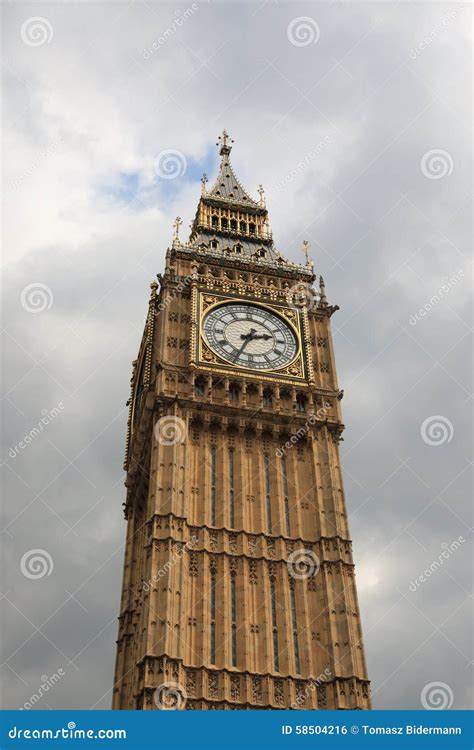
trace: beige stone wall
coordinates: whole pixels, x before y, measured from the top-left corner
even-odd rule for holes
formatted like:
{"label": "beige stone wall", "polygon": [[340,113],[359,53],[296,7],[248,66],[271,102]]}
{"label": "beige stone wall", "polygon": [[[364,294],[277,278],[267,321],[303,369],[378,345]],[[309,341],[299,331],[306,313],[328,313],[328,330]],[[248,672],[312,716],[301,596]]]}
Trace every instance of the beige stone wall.
{"label": "beige stone wall", "polygon": [[[185,708],[370,708],[370,701],[338,447],[342,428],[338,387],[330,330],[331,307],[305,311],[304,344],[308,370],[304,379],[259,378],[200,366],[191,349],[200,330],[192,304],[192,289],[211,288],[207,278],[226,280],[225,268],[195,262],[170,252],[160,295],[153,289],[141,354],[148,357],[149,379],[136,406],[127,455],[127,533],[113,708],[154,709],[155,689],[165,682],[177,683],[186,698]],[[154,438],[154,425],[163,416],[179,419],[185,427],[181,441],[167,446]],[[272,277],[259,272],[260,300],[270,303],[293,282],[282,273]],[[288,564],[298,553],[309,560],[313,575],[299,575]],[[229,400],[229,383],[236,381],[241,391],[237,402]],[[296,410],[297,394],[305,393],[308,408],[302,413]],[[273,404],[264,406],[263,389],[272,387]],[[211,580],[215,579],[215,613],[211,618]],[[200,377],[205,386],[202,395],[196,393],[195,384]],[[215,455],[215,495],[213,500],[212,451]],[[215,626],[215,655],[211,650],[211,627]],[[274,657],[275,631],[278,639],[278,666]],[[230,478],[230,450],[233,454],[233,487]],[[232,609],[232,579],[235,583],[235,605]],[[272,613],[272,587],[274,594],[276,622]],[[233,525],[231,515],[232,490],[234,512]],[[296,628],[291,603],[295,602]],[[299,651],[295,654],[295,632]]]}

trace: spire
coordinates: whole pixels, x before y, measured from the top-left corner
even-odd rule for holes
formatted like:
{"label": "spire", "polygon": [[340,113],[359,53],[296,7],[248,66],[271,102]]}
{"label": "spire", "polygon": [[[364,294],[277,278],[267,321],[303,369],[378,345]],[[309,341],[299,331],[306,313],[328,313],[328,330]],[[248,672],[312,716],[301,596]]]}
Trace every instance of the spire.
{"label": "spire", "polygon": [[219,173],[213,186],[208,192],[206,189],[206,195],[211,198],[239,204],[246,206],[261,206],[261,203],[257,202],[247,193],[238,180],[234,172],[229,158],[232,149],[233,139],[231,139],[226,129],[224,129],[216,144],[219,148],[219,152],[221,159]]}
{"label": "spire", "polygon": [[322,276],[319,277],[320,297],[320,307],[327,307],[327,300],[325,290],[325,285],[324,280]]}
{"label": "spire", "polygon": [[303,243],[303,247],[302,250],[305,256],[306,261],[305,263],[305,267],[310,270],[313,271],[314,266],[313,261],[310,257],[310,247],[311,247],[308,241],[304,239]]}
{"label": "spire", "polygon": [[[209,185],[205,174],[201,181],[201,194],[188,243],[183,245],[175,231],[174,243],[175,247],[194,249],[241,262],[247,260],[263,265],[267,264],[280,267],[288,263],[274,246],[272,234],[270,230],[264,190],[261,184],[258,189],[258,198],[251,197],[238,180],[232,166],[230,159],[233,141],[225,128],[216,143],[220,156],[220,161],[218,174],[213,184]],[[312,273],[312,262],[304,266],[298,265],[297,269],[307,274]]]}

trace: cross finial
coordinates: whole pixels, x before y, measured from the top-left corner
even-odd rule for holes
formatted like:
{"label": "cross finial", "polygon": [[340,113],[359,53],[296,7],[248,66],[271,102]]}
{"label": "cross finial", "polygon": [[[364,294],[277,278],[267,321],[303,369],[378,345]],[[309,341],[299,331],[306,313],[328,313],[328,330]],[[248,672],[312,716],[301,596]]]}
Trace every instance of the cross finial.
{"label": "cross finial", "polygon": [[181,217],[177,216],[173,225],[174,229],[173,240],[179,242],[179,231],[180,227],[183,223]]}
{"label": "cross finial", "polygon": [[259,197],[260,195],[260,200],[259,202],[260,206],[265,207],[265,203],[264,190],[263,186],[260,184],[258,189]]}
{"label": "cross finial", "polygon": [[303,247],[302,249],[305,255],[306,261],[306,265],[308,265],[309,261],[309,254],[310,246],[308,241],[304,239],[303,243]]}
{"label": "cross finial", "polygon": [[219,135],[218,141],[216,145],[220,146],[220,155],[222,156],[230,154],[232,146],[231,145],[234,141],[230,138],[228,133],[225,127],[220,137]]}
{"label": "cross finial", "polygon": [[202,194],[204,195],[206,192],[206,185],[208,181],[208,179],[206,173],[204,173],[201,179],[202,189]]}

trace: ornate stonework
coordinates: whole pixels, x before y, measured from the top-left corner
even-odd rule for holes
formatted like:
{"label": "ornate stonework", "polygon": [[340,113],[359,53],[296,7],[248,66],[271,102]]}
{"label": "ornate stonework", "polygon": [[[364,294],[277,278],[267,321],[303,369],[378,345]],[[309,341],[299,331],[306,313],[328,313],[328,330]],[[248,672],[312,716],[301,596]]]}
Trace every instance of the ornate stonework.
{"label": "ornate stonework", "polygon": [[[157,709],[161,703],[189,710],[371,708],[339,454],[343,427],[330,325],[336,307],[328,304],[322,277],[317,292],[311,286],[316,279],[305,243],[306,265],[288,263],[273,245],[262,188],[256,201],[241,187],[230,164],[230,139],[225,133],[220,142],[221,168],[215,184],[209,191],[205,179],[189,242],[180,242],[178,216],[172,247],[167,250],[165,272],[152,285],[145,328],[137,360],[133,364],[125,462],[127,496],[124,504],[127,532],[113,699],[115,709]],[[212,349],[203,334],[203,321],[208,310],[228,302],[249,305],[261,316],[279,316],[295,343],[294,356],[278,370],[238,366]],[[270,341],[272,334],[252,327],[241,335],[242,349],[258,340]]]}

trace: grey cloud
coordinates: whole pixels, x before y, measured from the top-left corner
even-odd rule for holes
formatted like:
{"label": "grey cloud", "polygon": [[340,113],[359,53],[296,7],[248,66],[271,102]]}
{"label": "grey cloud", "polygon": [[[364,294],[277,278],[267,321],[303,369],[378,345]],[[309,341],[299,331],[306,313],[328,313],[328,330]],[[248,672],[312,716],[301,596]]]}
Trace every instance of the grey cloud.
{"label": "grey cloud", "polygon": [[[143,53],[172,23],[177,6],[164,3],[146,5],[37,4],[3,8],[9,30],[5,40],[7,126],[4,316],[5,377],[2,445],[4,496],[2,519],[7,566],[2,566],[3,706],[19,707],[33,694],[42,677],[63,668],[66,674],[45,700],[54,708],[109,708],[125,529],[121,509],[124,496],[122,462],[130,368],[139,344],[151,279],[161,270],[174,216],[179,212],[187,226],[194,214],[200,186],[181,181],[170,204],[149,205],[154,183],[153,156],[165,148],[176,148],[192,160],[202,160],[224,125],[235,139],[233,162],[239,178],[252,195],[263,181],[277,245],[289,258],[302,260],[302,239],[309,239],[317,271],[325,276],[329,299],[342,307],[332,320],[346,428],[342,455],[369,667],[376,708],[418,708],[424,684],[445,681],[453,689],[455,709],[471,706],[468,590],[472,590],[469,559],[470,529],[469,336],[471,325],[468,303],[470,218],[468,204],[470,187],[467,5],[416,57],[409,56],[453,8],[452,4],[362,3],[302,3],[205,3],[147,60]],[[145,208],[97,198],[97,185],[119,186],[120,173],[138,173]],[[55,30],[51,42],[35,48],[23,44],[19,30],[29,14],[47,17]],[[36,547],[48,551],[55,564],[50,577],[28,580],[19,570],[23,553]],[[319,41],[303,48],[290,45],[286,27],[295,16],[313,16],[320,28]],[[35,281],[48,285],[55,299],[50,309],[34,315],[20,305],[21,290]],[[419,433],[424,420],[438,414],[452,422],[452,441],[430,447]],[[454,163],[450,176],[428,179],[420,169],[424,155],[435,148],[447,152]],[[467,540],[428,581],[410,593],[409,584],[460,534]],[[13,460],[8,452],[60,401],[65,410]],[[409,317],[433,297],[442,282],[462,268],[465,276],[414,326]],[[328,135],[331,141],[281,189],[278,184]],[[59,136],[61,147],[32,166]],[[7,189],[25,174],[18,189]]]}

